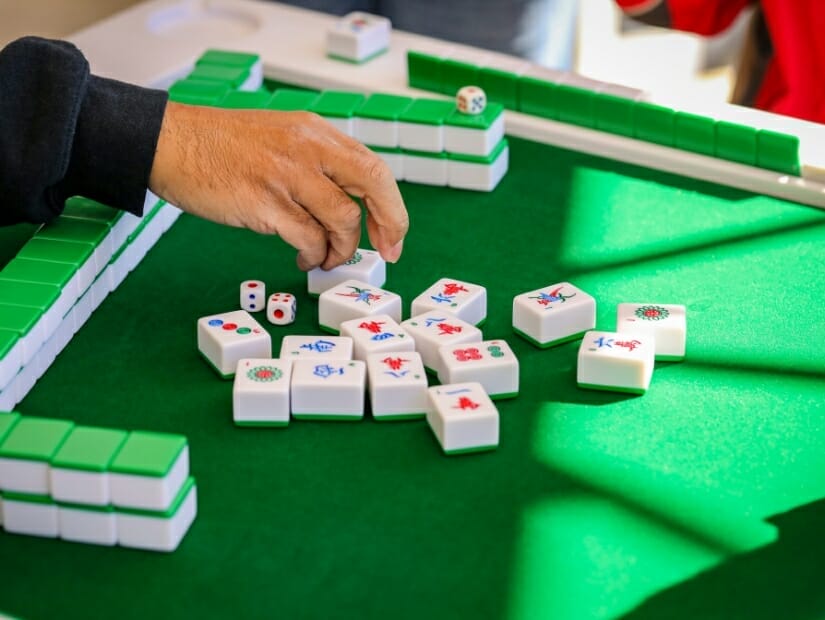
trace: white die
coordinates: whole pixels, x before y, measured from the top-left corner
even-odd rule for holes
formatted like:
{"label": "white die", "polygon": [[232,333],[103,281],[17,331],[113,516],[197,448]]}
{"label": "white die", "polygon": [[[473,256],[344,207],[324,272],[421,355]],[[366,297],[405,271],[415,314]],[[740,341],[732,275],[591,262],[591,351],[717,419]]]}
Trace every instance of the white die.
{"label": "white die", "polygon": [[387,315],[375,315],[367,318],[359,318],[341,323],[340,328],[341,335],[352,338],[353,344],[353,359],[366,360],[369,354],[379,352],[404,351],[415,351],[415,341],[397,322]]}
{"label": "white die", "polygon": [[495,449],[499,442],[499,414],[497,408],[479,383],[470,382],[432,387],[428,391],[428,400],[427,421],[446,455]]}
{"label": "white die", "polygon": [[684,359],[686,346],[686,310],[684,305],[627,303],[620,303],[617,309],[617,332],[632,332],[655,337],[655,359],[663,361],[680,361]]}
{"label": "white die", "polygon": [[442,278],[413,300],[411,307],[411,316],[419,315],[431,310],[437,310],[451,313],[468,323],[478,326],[486,320],[487,312],[487,293],[485,288],[481,286],[448,278]]}
{"label": "white die", "polygon": [[513,303],[513,330],[536,346],[545,348],[580,338],[585,331],[595,328],[596,304],[594,298],[566,281],[515,296]]}
{"label": "white die", "polygon": [[233,388],[233,420],[237,426],[284,426],[288,424],[290,413],[290,392],[292,360],[258,358],[252,359],[246,358],[238,361]]}
{"label": "white die", "polygon": [[440,360],[438,351],[441,346],[473,342],[482,342],[482,332],[475,326],[465,322],[451,314],[437,311],[431,311],[421,315],[417,315],[401,323],[402,327],[412,336],[416,344],[416,349],[421,355],[426,370],[437,375],[440,368]]}
{"label": "white die", "polygon": [[316,296],[333,287],[347,280],[353,279],[368,283],[373,286],[380,287],[386,283],[386,263],[376,251],[358,248],[352,258],[343,264],[331,270],[326,271],[320,268],[313,269],[307,273],[307,285],[309,294]]}
{"label": "white die", "polygon": [[506,341],[502,340],[491,340],[477,343],[442,346],[439,350],[440,362],[439,381],[444,384],[471,382],[479,382],[492,399],[517,397],[519,389],[519,362]]}
{"label": "white die", "polygon": [[366,359],[372,415],[377,420],[394,420],[420,418],[425,416],[427,409],[427,395],[428,383],[420,353],[412,351],[370,353]]}
{"label": "white die", "polygon": [[244,310],[201,317],[197,323],[197,335],[198,349],[210,365],[225,379],[231,378],[235,372],[238,361],[243,358],[270,358],[272,353],[270,335]]}
{"label": "white die", "polygon": [[456,101],[457,109],[464,114],[475,115],[481,114],[486,107],[487,100],[486,93],[480,87],[474,86],[465,86],[460,88],[456,96]]}
{"label": "white die", "polygon": [[241,283],[240,288],[240,305],[242,309],[248,312],[257,312],[264,309],[266,296],[265,285],[264,281],[254,280],[248,280]]}
{"label": "white die", "polygon": [[577,384],[582,388],[644,394],[649,386],[654,366],[655,344],[653,337],[634,333],[628,333],[589,331],[584,336],[578,352],[577,375]]}
{"label": "white die", "polygon": [[324,330],[335,334],[339,333],[341,322],[357,318],[382,314],[388,315],[397,322],[401,320],[402,301],[399,295],[358,280],[348,280],[325,291],[320,295],[318,308],[319,314],[319,326]]}
{"label": "white die", "polygon": [[276,325],[286,325],[294,322],[296,315],[297,302],[295,296],[289,293],[279,292],[270,295],[267,304],[266,317],[269,322]]}
{"label": "white die", "polygon": [[389,47],[391,28],[391,21],[384,17],[363,12],[352,12],[337,20],[332,28],[327,31],[327,55],[355,62],[362,62],[369,59],[385,50]]}
{"label": "white die", "polygon": [[334,360],[307,359],[294,361],[291,386],[292,401],[291,406],[293,416],[297,419],[336,420],[357,420],[363,418],[366,381],[366,369],[365,362],[358,360]]}
{"label": "white die", "polygon": [[279,359],[290,359],[294,360],[303,359],[351,360],[353,356],[353,340],[349,337],[315,336],[287,335],[282,338]]}

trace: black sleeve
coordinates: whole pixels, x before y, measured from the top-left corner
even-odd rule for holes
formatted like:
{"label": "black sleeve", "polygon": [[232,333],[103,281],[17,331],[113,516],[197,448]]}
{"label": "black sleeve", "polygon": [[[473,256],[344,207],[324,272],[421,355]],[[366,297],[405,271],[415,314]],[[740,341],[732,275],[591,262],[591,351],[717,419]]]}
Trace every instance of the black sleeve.
{"label": "black sleeve", "polygon": [[167,100],[167,92],[147,89],[91,75],[88,63],[80,51],[70,43],[29,37],[13,42],[0,51],[0,226],[24,221],[36,223],[46,222],[61,213],[67,196],[82,195],[140,216]]}

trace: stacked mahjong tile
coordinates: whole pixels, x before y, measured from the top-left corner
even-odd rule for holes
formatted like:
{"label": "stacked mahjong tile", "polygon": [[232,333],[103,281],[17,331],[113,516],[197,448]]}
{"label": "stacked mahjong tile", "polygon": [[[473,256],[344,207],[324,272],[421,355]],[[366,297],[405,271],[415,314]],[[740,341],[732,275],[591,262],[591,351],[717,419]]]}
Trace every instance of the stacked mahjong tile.
{"label": "stacked mahjong tile", "polygon": [[0,522],[7,532],[53,538],[100,545],[115,545],[157,551],[174,551],[194,520],[197,509],[197,491],[194,478],[189,475],[189,456],[186,438],[180,435],[77,426],[71,421],[21,416],[17,413],[0,413]]}
{"label": "stacked mahjong tile", "polygon": [[546,348],[578,339],[582,340],[578,353],[577,382],[581,388],[644,394],[650,386],[655,361],[681,361],[685,357],[686,339],[686,313],[683,305],[648,303],[622,303],[618,305],[616,332],[596,331],[596,300],[590,295],[566,281],[515,296],[513,303],[513,330],[537,347]]}
{"label": "stacked mahjong tile", "polygon": [[140,218],[80,197],[68,199],[62,215],[37,230],[32,238],[0,272],[0,410],[11,410],[22,400],[80,328],[108,295],[115,290],[180,214],[178,209],[147,193],[144,216]]}
{"label": "stacked mahjong tile", "polygon": [[263,80],[262,62],[259,55],[214,49],[209,49],[198,59],[186,78],[177,81],[169,87],[170,99],[178,102],[196,105],[214,105],[228,95],[235,92],[252,93],[251,98],[255,97],[254,93],[261,91]]}
{"label": "stacked mahjong tile", "polygon": [[[204,359],[225,379],[233,378],[233,417],[238,426],[287,426],[290,420],[361,420],[365,417],[367,392],[373,419],[382,421],[426,418],[444,451],[449,454],[491,449],[498,445],[499,417],[494,400],[518,396],[520,365],[506,341],[499,339],[484,340],[481,328],[487,317],[486,290],[480,285],[442,277],[411,302],[411,318],[402,321],[402,298],[384,288],[386,269],[377,253],[360,248],[353,259],[335,270],[308,274],[308,289],[318,296],[319,329],[331,335],[287,335],[282,338],[278,355],[273,358],[270,334],[245,310],[205,316],[198,320],[198,348]],[[429,388],[428,373],[443,384]]]}

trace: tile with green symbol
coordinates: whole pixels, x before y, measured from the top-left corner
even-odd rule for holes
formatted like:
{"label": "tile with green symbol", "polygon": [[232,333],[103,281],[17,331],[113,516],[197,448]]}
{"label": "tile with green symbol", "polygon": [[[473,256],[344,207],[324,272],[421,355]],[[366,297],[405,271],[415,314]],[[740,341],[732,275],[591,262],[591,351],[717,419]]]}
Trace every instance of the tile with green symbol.
{"label": "tile with green symbol", "polygon": [[720,158],[748,165],[755,166],[757,162],[757,132],[755,128],[725,121],[718,121],[716,124],[715,155]]}
{"label": "tile with green symbol", "polygon": [[16,412],[0,412],[0,446],[5,438],[21,418],[20,414]]}
{"label": "tile with green symbol", "polygon": [[90,243],[95,246],[100,245],[112,229],[109,224],[97,221],[59,216],[39,229],[35,234],[35,238],[39,238],[86,243]]}
{"label": "tile with green symbol", "polygon": [[402,122],[431,125],[443,125],[448,117],[457,109],[454,101],[449,101],[430,99],[418,99],[413,101],[410,105],[397,119]]}
{"label": "tile with green symbol", "polygon": [[74,426],[74,422],[63,420],[24,416],[18,421],[0,444],[0,458],[17,459],[36,461],[49,461],[62,445]]}
{"label": "tile with green symbol", "polygon": [[51,461],[52,467],[100,472],[106,471],[109,467],[128,436],[127,431],[112,429],[81,426],[76,426]]}
{"label": "tile with green symbol", "polygon": [[186,447],[187,443],[186,437],[181,435],[138,431],[131,433],[110,466],[110,471],[120,473],[159,477],[166,475],[173,466]]}
{"label": "tile with green symbol", "polygon": [[766,130],[760,130],[757,135],[757,165],[762,168],[796,176],[800,175],[799,146],[799,138],[792,135]]}
{"label": "tile with green symbol", "polygon": [[441,72],[442,58],[411,50],[407,52],[408,82],[410,87],[437,92],[441,92],[442,70]]}
{"label": "tile with green symbol", "polygon": [[76,273],[76,269],[74,265],[67,263],[61,263],[23,258],[13,258],[0,272],[0,279],[7,280],[53,285],[63,288],[69,283]]}
{"label": "tile with green symbol", "polygon": [[338,118],[350,118],[354,116],[357,110],[363,103],[366,99],[364,95],[357,93],[331,90],[321,92],[309,110],[323,116]]}
{"label": "tile with green symbol", "polygon": [[93,253],[94,248],[91,244],[41,238],[33,238],[22,247],[18,253],[17,257],[39,260],[45,260],[73,264],[80,267]]}
{"label": "tile with green symbol", "polygon": [[356,111],[356,116],[369,119],[396,121],[412,103],[414,99],[407,97],[378,93],[370,96]]}
{"label": "tile with green symbol", "polygon": [[11,306],[20,306],[36,308],[43,312],[50,308],[60,296],[62,290],[56,285],[10,280],[4,280],[0,277],[0,304]]}
{"label": "tile with green symbol", "polygon": [[318,97],[318,93],[315,91],[285,88],[280,88],[274,92],[266,107],[271,110],[286,111],[306,111],[311,109]]}
{"label": "tile with green symbol", "polygon": [[250,77],[250,70],[248,68],[203,63],[196,65],[192,72],[187,77],[187,79],[195,80],[210,81],[227,85],[233,88],[238,88]]}
{"label": "tile with green symbol", "polygon": [[482,130],[490,128],[503,114],[504,108],[501,104],[492,103],[487,105],[482,113],[474,115],[466,114],[454,109],[445,121],[446,125]]}
{"label": "tile with green symbol", "polygon": [[196,61],[196,65],[209,64],[231,66],[229,67],[251,68],[260,61],[260,56],[255,54],[214,49],[209,49]]}
{"label": "tile with green symbol", "polygon": [[231,109],[262,109],[266,107],[271,98],[271,94],[265,89],[254,91],[234,91],[227,93],[225,97],[219,103],[220,107]]}
{"label": "tile with green symbol", "polygon": [[710,117],[684,112],[677,112],[675,116],[675,122],[674,126],[676,147],[685,150],[705,155],[714,156],[715,129],[716,121]]}

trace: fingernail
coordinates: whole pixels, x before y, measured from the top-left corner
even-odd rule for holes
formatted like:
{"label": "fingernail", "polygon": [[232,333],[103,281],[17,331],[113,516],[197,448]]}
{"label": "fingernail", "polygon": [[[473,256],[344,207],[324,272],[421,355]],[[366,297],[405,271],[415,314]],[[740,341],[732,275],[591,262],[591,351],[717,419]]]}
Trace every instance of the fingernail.
{"label": "fingernail", "polygon": [[400,241],[387,251],[386,261],[392,263],[396,263],[399,259],[401,255],[403,248],[403,239]]}

